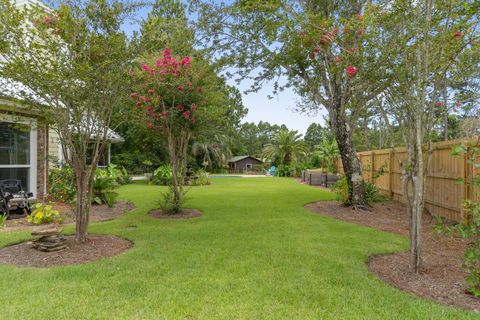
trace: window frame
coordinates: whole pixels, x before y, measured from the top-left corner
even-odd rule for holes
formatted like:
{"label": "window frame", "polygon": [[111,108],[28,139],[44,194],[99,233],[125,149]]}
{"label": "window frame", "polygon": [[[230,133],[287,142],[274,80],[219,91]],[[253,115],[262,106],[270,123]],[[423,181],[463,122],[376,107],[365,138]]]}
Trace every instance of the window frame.
{"label": "window frame", "polygon": [[10,115],[6,115],[2,114],[0,118],[0,122],[8,123],[13,124],[21,124],[30,126],[29,137],[29,146],[30,150],[29,154],[30,158],[29,160],[29,164],[10,164],[8,165],[0,164],[0,169],[7,169],[28,168],[28,186],[23,186],[28,192],[32,192],[35,199],[37,195],[37,131],[36,127],[37,122],[36,120],[23,117],[14,117]]}

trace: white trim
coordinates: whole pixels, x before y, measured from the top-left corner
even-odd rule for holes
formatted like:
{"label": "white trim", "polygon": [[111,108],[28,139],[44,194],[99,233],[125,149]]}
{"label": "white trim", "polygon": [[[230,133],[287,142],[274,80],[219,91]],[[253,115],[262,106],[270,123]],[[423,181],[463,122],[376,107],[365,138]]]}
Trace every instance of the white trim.
{"label": "white trim", "polygon": [[0,120],[0,122],[16,123],[25,124],[29,125],[31,128],[29,136],[30,140],[29,146],[30,148],[29,153],[30,155],[29,164],[25,165],[0,165],[0,168],[28,168],[29,185],[27,191],[32,192],[35,199],[37,196],[37,133],[37,127],[36,129],[37,121],[33,119],[22,117],[16,117],[9,115],[2,115],[6,116]]}

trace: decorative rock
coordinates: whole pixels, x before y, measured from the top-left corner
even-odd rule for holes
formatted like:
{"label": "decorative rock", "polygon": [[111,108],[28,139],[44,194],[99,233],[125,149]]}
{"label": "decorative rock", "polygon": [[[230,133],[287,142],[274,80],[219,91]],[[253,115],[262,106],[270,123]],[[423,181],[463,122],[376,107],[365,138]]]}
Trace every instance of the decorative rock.
{"label": "decorative rock", "polygon": [[55,226],[48,226],[44,227],[40,227],[36,228],[32,231],[32,241],[31,243],[34,248],[38,250],[48,252],[52,252],[62,250],[67,247],[65,243],[66,241],[65,236],[61,235],[62,229]]}

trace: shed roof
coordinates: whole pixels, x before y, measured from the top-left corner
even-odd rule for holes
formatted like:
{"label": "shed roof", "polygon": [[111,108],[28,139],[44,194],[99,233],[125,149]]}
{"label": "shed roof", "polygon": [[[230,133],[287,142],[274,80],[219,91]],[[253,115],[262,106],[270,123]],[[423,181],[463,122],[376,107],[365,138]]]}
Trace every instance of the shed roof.
{"label": "shed roof", "polygon": [[264,162],[256,158],[251,156],[246,155],[244,156],[236,156],[232,158],[227,162],[237,162],[239,161],[247,158],[251,158],[258,161],[263,163]]}

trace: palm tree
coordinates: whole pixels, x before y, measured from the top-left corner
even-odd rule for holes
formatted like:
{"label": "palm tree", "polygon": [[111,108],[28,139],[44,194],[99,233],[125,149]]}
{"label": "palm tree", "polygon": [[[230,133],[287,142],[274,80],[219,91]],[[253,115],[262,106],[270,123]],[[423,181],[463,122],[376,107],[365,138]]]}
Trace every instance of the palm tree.
{"label": "palm tree", "polygon": [[305,156],[308,149],[308,145],[301,139],[303,136],[296,131],[290,131],[283,128],[273,139],[272,143],[265,145],[262,153],[264,157],[271,159],[278,159],[281,164],[289,165],[296,162],[303,156]]}
{"label": "palm tree", "polygon": [[335,139],[330,140],[323,136],[323,140],[321,144],[315,146],[315,150],[314,154],[319,158],[322,163],[322,167],[328,170],[328,172],[336,173],[336,169],[334,165],[335,161],[339,154],[339,151],[337,143]]}
{"label": "palm tree", "polygon": [[212,141],[204,142],[194,142],[192,146],[192,154],[198,158],[202,157],[202,163],[204,167],[207,167],[211,170],[214,164],[221,166],[226,165],[227,161],[232,155],[230,149],[223,136],[219,135],[215,135],[214,139]]}

